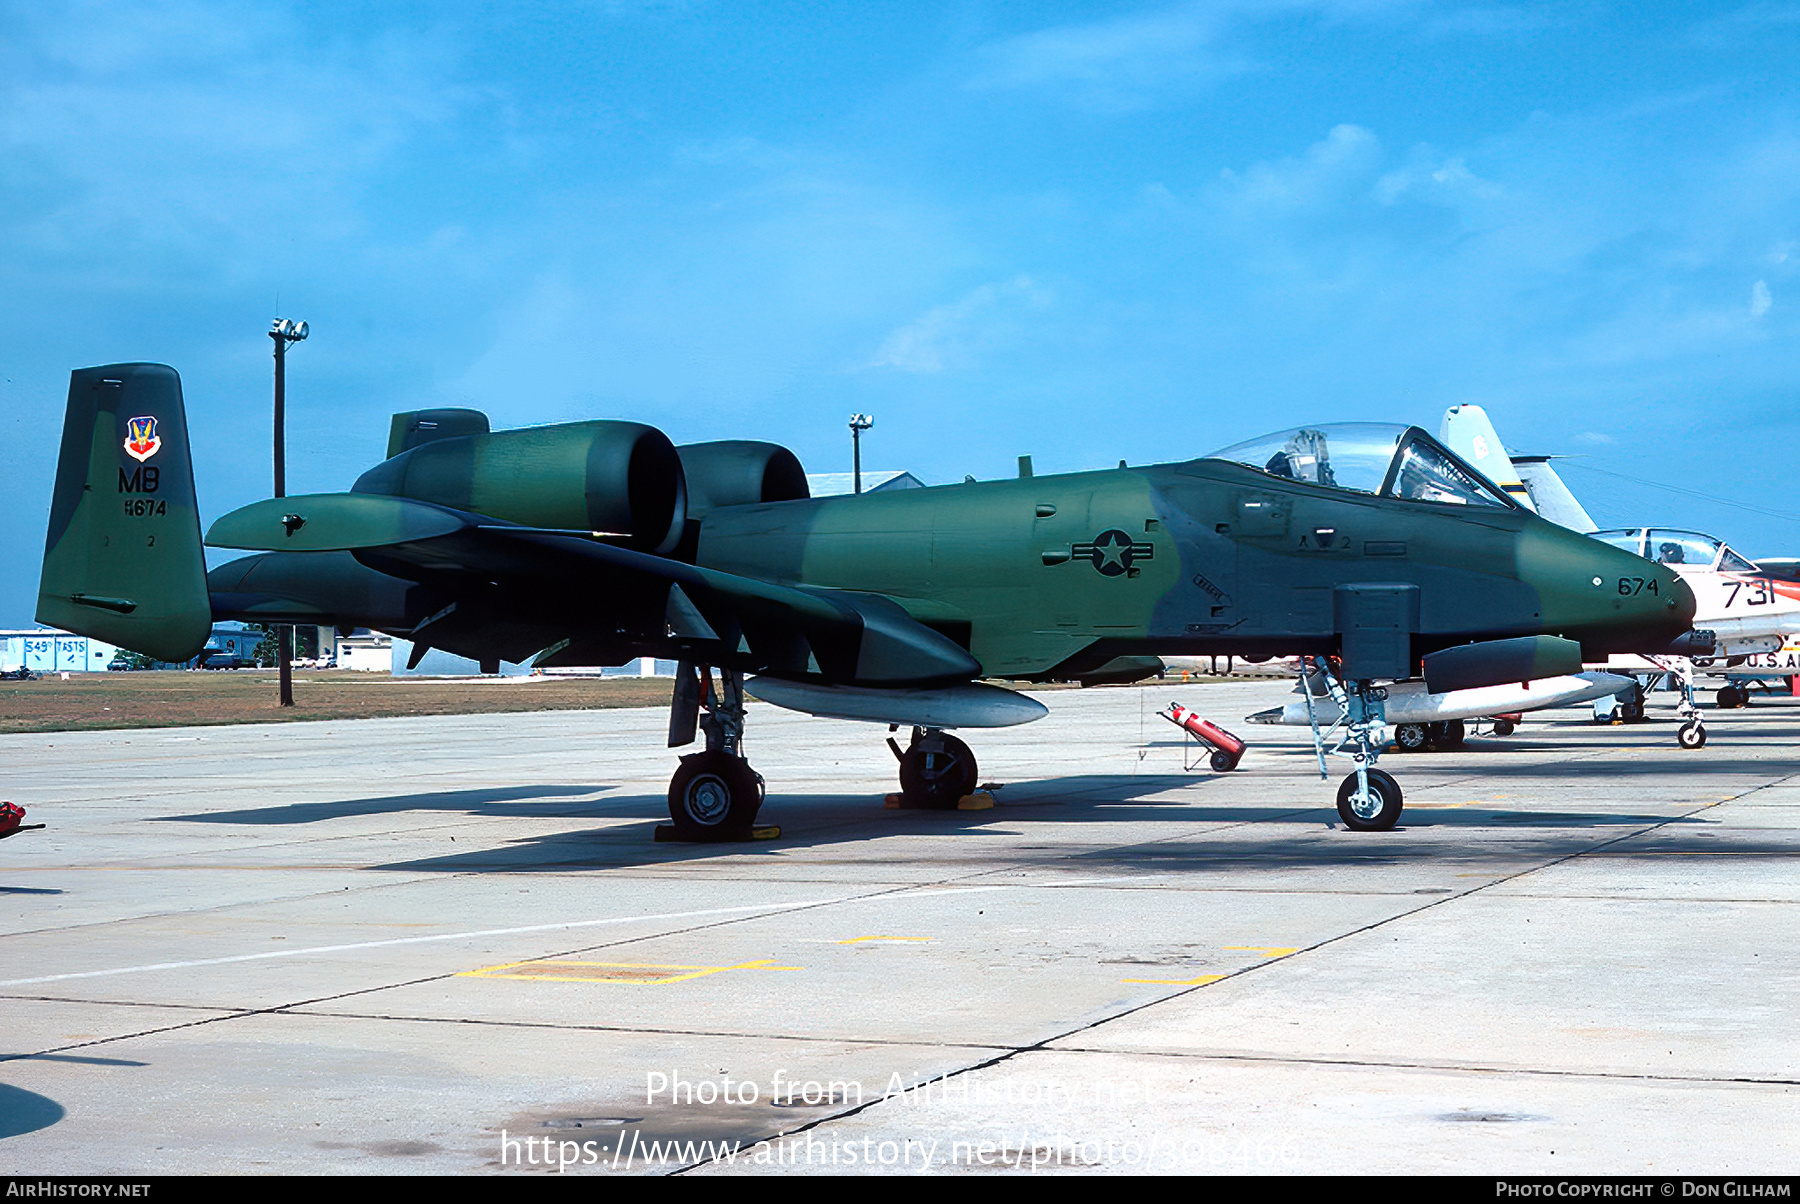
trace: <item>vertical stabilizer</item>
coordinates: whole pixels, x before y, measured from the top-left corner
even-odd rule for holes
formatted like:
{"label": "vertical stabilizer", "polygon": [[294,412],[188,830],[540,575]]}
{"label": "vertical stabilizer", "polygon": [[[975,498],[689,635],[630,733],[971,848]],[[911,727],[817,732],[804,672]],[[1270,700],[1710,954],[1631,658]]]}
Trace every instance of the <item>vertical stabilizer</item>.
{"label": "vertical stabilizer", "polygon": [[1595,532],[1598,527],[1550,464],[1547,456],[1520,457],[1513,462],[1531,496],[1534,508],[1545,518],[1567,528],[1585,534]]}
{"label": "vertical stabilizer", "polygon": [[119,364],[73,371],[53,496],[36,617],[40,623],[91,636],[164,661],[177,662],[196,656],[209,636],[211,615],[180,379],[172,368],[153,364]]}
{"label": "vertical stabilizer", "polygon": [[1482,407],[1470,403],[1446,410],[1440,429],[1440,441],[1481,472],[1522,505],[1535,510],[1535,504]]}

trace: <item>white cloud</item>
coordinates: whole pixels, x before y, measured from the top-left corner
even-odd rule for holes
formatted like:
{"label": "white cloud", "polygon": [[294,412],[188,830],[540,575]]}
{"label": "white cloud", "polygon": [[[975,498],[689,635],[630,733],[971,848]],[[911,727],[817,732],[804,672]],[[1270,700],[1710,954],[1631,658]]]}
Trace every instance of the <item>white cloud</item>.
{"label": "white cloud", "polygon": [[1421,148],[1409,166],[1384,173],[1375,185],[1374,195],[1383,205],[1391,205],[1403,199],[1455,200],[1465,198],[1491,201],[1504,193],[1498,185],[1475,174],[1461,157],[1452,157],[1434,165],[1427,150]]}
{"label": "white cloud", "polygon": [[1761,318],[1768,312],[1772,304],[1772,297],[1767,283],[1762,280],[1757,280],[1752,287],[1750,306],[1750,313],[1753,318]]}
{"label": "white cloud", "polygon": [[1246,69],[1246,64],[1217,56],[1211,47],[1221,18],[1220,10],[1185,3],[1172,8],[1084,24],[1055,27],[1008,38],[983,49],[984,68],[972,82],[973,86],[1000,89],[1075,85],[1082,97],[1114,107],[1130,107],[1143,100],[1145,91],[1181,78],[1216,77]]}
{"label": "white cloud", "polygon": [[1238,208],[1254,212],[1303,208],[1343,194],[1346,188],[1362,183],[1378,168],[1381,152],[1380,141],[1370,130],[1351,124],[1339,124],[1321,141],[1312,145],[1301,157],[1253,163],[1241,173],[1226,168],[1219,174],[1227,196]]}
{"label": "white cloud", "polygon": [[337,42],[283,9],[249,11],[193,0],[177,5],[129,4],[51,6],[15,28],[0,64],[0,152],[14,172],[9,209],[0,230],[21,262],[42,257],[61,266],[92,257],[107,274],[147,254],[165,278],[175,260],[218,263],[221,249],[233,248],[243,260],[267,261],[269,243],[358,236],[368,225],[362,194],[370,173],[389,170],[419,137],[447,129],[485,99],[454,82],[449,44],[434,34],[374,36],[365,43]]}
{"label": "white cloud", "polygon": [[892,332],[866,367],[889,368],[912,373],[934,373],[971,356],[974,352],[999,340],[1020,308],[1041,308],[1050,304],[1054,295],[1024,275],[1001,284],[984,284],[953,303],[932,308],[912,322]]}

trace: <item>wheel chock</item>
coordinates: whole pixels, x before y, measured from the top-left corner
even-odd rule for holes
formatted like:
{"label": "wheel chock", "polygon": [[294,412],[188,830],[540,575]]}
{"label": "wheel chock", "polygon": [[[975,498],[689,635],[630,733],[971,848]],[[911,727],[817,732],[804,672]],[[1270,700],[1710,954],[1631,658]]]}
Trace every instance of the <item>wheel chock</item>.
{"label": "wheel chock", "polygon": [[905,806],[904,796],[899,793],[890,793],[885,795],[883,805],[885,809],[899,809]]}
{"label": "wheel chock", "polygon": [[688,843],[740,843],[778,839],[781,834],[781,828],[777,825],[761,825],[752,827],[747,834],[730,840],[708,841],[697,841],[685,840],[676,834],[676,828],[670,824],[660,824],[654,830],[654,841],[659,842]]}
{"label": "wheel chock", "polygon": [[982,790],[973,794],[964,796],[958,800],[957,809],[964,811],[974,811],[990,809],[996,805],[992,795]]}

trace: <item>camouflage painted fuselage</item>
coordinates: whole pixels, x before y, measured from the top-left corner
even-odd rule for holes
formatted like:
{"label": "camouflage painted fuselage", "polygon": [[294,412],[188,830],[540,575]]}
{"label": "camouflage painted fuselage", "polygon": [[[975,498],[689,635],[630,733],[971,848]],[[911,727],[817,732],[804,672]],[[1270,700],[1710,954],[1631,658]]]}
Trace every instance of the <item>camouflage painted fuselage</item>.
{"label": "camouflage painted fuselage", "polygon": [[1199,460],[1185,463],[736,507],[713,511],[700,528],[698,564],[786,584],[880,593],[893,598],[919,620],[964,643],[990,676],[1031,680],[1080,676],[1119,656],[1230,653],[1260,657],[1337,651],[1344,624],[1344,586],[1416,586],[1416,615],[1407,616],[1412,656],[1467,641],[1543,633],[1579,640],[1589,652],[1663,644],[1687,628],[1693,600],[1672,573],[1520,511],[1379,497],[1277,479],[1227,461]]}

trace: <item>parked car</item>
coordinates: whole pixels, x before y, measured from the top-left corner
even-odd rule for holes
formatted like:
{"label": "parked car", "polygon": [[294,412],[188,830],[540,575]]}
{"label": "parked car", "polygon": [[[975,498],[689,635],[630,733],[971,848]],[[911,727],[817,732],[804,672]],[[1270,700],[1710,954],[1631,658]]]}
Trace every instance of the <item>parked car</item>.
{"label": "parked car", "polygon": [[216,655],[206,659],[202,664],[202,668],[210,670],[231,670],[249,667],[253,667],[254,662],[246,658],[233,655]]}

